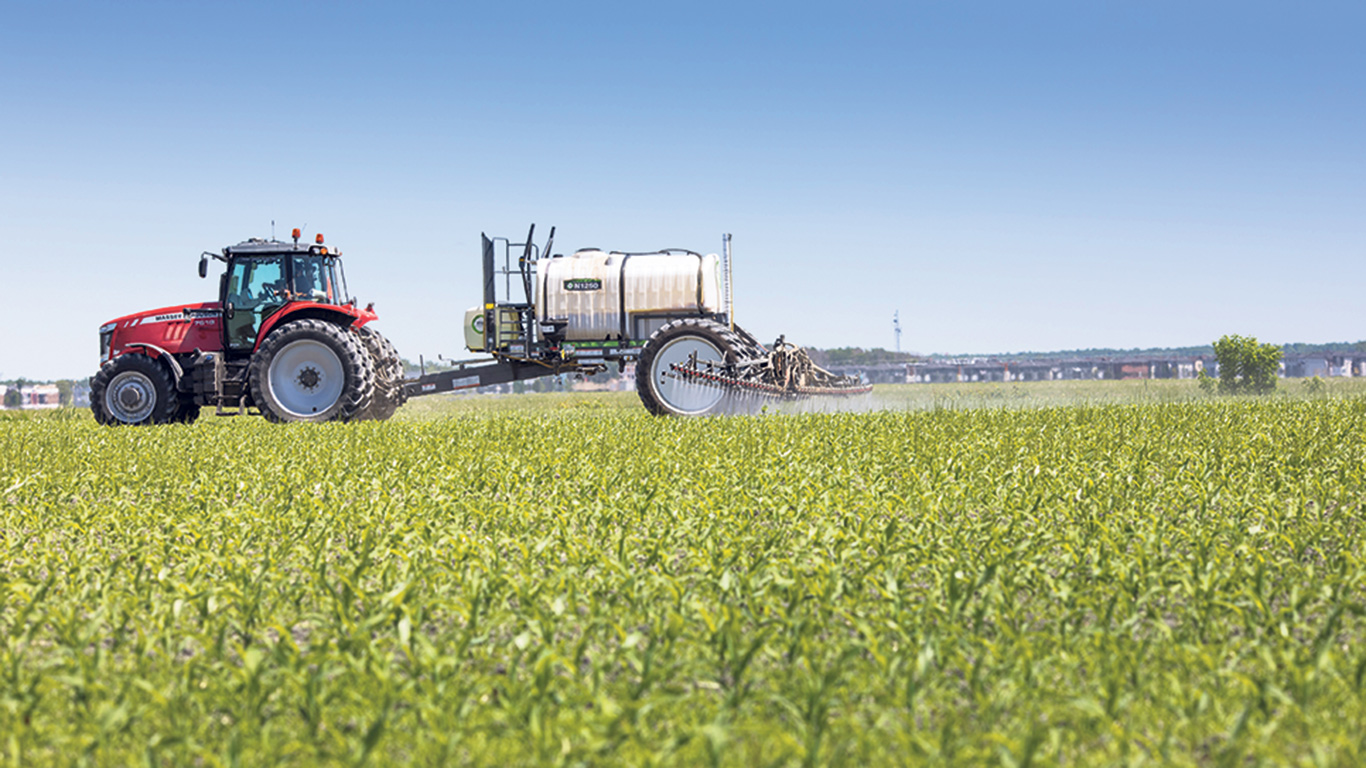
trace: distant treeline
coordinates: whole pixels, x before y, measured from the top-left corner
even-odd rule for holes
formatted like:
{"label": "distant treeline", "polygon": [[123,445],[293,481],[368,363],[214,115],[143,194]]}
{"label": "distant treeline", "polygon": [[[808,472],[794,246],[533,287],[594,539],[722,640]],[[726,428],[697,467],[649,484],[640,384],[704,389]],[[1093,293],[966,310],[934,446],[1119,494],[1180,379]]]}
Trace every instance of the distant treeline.
{"label": "distant treeline", "polygon": [[856,365],[865,366],[914,362],[925,358],[914,353],[890,351],[880,348],[865,349],[857,347],[844,347],[829,349],[807,349],[815,364],[823,366]]}
{"label": "distant treeline", "polygon": [[[1048,352],[1027,352],[986,355],[970,355],[974,357],[987,357],[1003,360],[1022,360],[1026,359],[1049,360],[1080,358],[1095,358],[1152,359],[1190,357],[1215,357],[1212,345],[1190,347],[1131,349],[1097,348]],[[1289,343],[1281,346],[1285,356],[1360,353],[1366,352],[1366,341],[1352,342],[1335,342],[1318,344],[1300,343]],[[935,355],[931,357],[969,357],[969,355]]]}
{"label": "distant treeline", "polygon": [[[1119,358],[1130,360],[1200,357],[1214,358],[1213,345],[1191,347],[1118,349],[1114,348],[1096,348],[1041,352],[954,354],[942,354],[920,355],[915,353],[890,351],[880,348],[865,349],[857,347],[807,350],[818,365],[877,365],[949,358],[986,358],[1005,361],[1024,360],[1059,360],[1083,358]],[[1303,343],[1289,343],[1281,346],[1285,356],[1296,356],[1322,354],[1366,354],[1366,341],[1315,344]]]}
{"label": "distant treeline", "polygon": [[1295,343],[1281,345],[1285,355],[1339,354],[1354,353],[1366,353],[1366,340],[1354,342],[1342,342],[1322,344],[1311,344]]}

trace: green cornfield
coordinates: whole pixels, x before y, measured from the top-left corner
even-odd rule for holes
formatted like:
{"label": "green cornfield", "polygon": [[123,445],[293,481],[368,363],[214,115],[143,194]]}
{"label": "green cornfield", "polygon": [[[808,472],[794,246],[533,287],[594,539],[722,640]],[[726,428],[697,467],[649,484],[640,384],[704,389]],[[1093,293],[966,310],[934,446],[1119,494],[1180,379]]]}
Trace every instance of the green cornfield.
{"label": "green cornfield", "polygon": [[259,419],[215,419],[159,428],[101,428],[82,413],[0,420],[0,759],[5,765],[779,765],[1358,765],[1366,755],[1366,398],[1345,397],[1156,401],[1019,408],[979,407],[679,420],[650,418],[621,397],[546,399],[535,409],[409,406],[389,423],[272,426]]}

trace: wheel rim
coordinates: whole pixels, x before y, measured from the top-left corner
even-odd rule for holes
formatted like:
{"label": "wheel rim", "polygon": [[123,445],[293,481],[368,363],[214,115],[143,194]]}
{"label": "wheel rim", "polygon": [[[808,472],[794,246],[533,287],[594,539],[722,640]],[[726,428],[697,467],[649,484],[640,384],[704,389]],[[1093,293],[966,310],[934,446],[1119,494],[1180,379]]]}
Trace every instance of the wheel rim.
{"label": "wheel rim", "polygon": [[705,362],[713,362],[718,369],[724,365],[724,356],[718,347],[703,337],[695,336],[684,336],[665,343],[655,356],[651,364],[650,377],[651,385],[659,401],[669,410],[681,415],[694,415],[708,412],[725,396],[722,388],[682,380],[672,372],[671,365],[683,366],[688,364],[695,353],[699,369],[706,370]]}
{"label": "wheel rim", "polygon": [[150,416],[156,405],[156,392],[154,382],[145,374],[138,371],[125,371],[113,377],[105,391],[104,402],[106,410],[112,417],[121,422],[134,424],[144,421]]}
{"label": "wheel rim", "polygon": [[341,359],[333,349],[322,342],[304,339],[292,342],[284,346],[274,357],[270,364],[267,375],[268,389],[275,402],[291,417],[304,418],[327,412],[340,400],[345,378]]}

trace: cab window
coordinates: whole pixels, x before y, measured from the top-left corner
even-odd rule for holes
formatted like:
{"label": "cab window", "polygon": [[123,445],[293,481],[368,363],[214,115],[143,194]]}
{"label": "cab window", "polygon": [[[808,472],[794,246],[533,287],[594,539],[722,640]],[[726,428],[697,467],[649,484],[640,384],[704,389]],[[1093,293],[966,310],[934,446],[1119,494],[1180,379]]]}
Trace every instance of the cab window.
{"label": "cab window", "polygon": [[228,343],[235,348],[253,348],[262,320],[284,305],[286,288],[283,271],[283,256],[251,259],[239,259],[234,262],[228,276],[226,301],[234,306],[234,316],[226,322]]}
{"label": "cab window", "polygon": [[341,303],[338,299],[339,292],[337,287],[331,258],[310,255],[308,256],[294,256],[292,265],[293,277],[293,295],[296,299],[306,301],[310,300],[335,304]]}

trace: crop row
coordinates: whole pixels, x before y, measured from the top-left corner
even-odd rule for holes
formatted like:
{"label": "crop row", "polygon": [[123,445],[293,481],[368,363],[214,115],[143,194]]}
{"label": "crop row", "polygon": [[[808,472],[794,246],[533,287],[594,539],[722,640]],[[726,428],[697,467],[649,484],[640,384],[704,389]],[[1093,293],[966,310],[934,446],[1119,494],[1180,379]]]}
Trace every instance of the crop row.
{"label": "crop row", "polygon": [[1350,764],[1366,758],[1363,498],[1366,493],[1366,400],[1331,399],[658,421],[635,411],[464,416],[424,422],[277,426],[241,420],[149,429],[103,429],[82,418],[0,422],[0,756],[11,764],[601,764]]}

